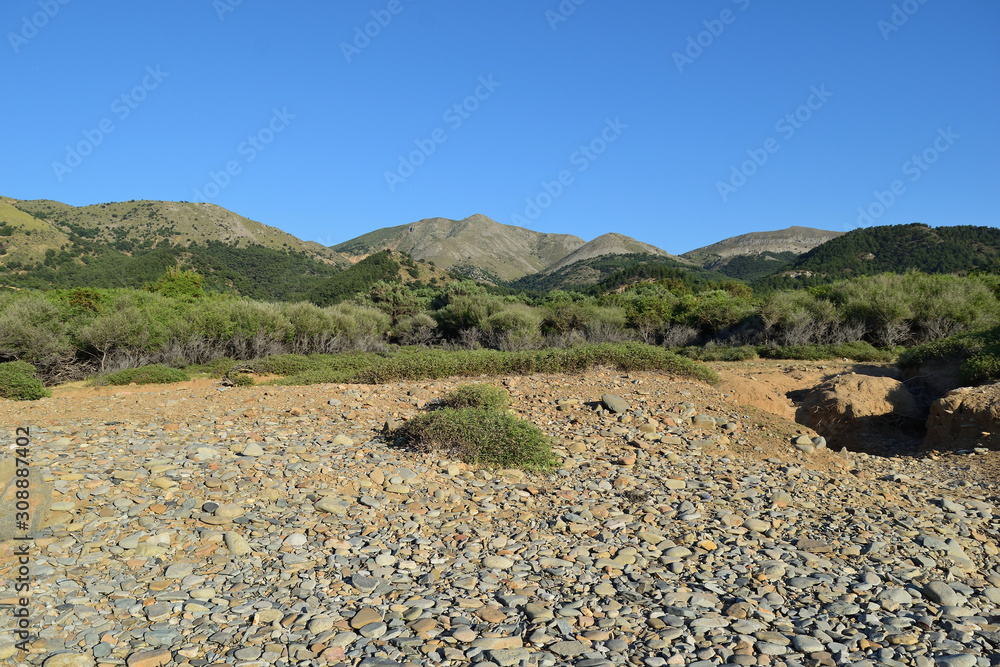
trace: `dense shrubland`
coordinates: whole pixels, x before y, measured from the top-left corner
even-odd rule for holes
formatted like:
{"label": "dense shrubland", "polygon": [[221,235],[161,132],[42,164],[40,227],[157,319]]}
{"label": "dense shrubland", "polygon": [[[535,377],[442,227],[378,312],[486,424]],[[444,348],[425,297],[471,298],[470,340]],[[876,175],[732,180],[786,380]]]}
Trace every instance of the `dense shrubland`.
{"label": "dense shrubland", "polygon": [[173,269],[143,289],[61,289],[45,291],[5,291],[0,294],[0,362],[18,360],[33,364],[48,382],[156,364],[177,368],[221,359],[250,360],[273,355],[387,351],[397,346],[512,352],[634,341],[677,350],[692,358],[711,359],[790,356],[888,358],[897,347],[919,345],[1000,325],[1000,279],[993,275],[954,276],[913,273],[861,277],[808,289],[756,295],[744,283],[687,281],[669,273],[601,295],[554,291],[541,296],[501,292],[466,280],[435,288],[380,281],[352,298],[326,307],[307,302],[264,302],[206,291],[197,273]]}

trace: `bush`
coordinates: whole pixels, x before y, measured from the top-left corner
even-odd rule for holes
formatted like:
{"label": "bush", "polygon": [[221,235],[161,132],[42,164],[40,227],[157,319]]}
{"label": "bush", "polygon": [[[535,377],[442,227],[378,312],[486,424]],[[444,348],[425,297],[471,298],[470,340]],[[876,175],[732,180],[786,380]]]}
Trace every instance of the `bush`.
{"label": "bush", "polygon": [[758,353],[756,348],[752,346],[735,346],[707,345],[702,347],[692,346],[685,348],[681,352],[684,356],[701,361],[741,361],[752,360],[758,358]]}
{"label": "bush", "polygon": [[35,367],[28,363],[21,361],[0,363],[0,397],[12,400],[35,400],[45,397],[51,396],[51,391],[44,388],[41,381],[35,377]]}
{"label": "bush", "polygon": [[69,359],[72,353],[71,347],[66,335],[66,327],[58,308],[37,294],[31,293],[0,294],[0,358],[5,357],[27,362],[37,366],[48,367]]}
{"label": "bush", "polygon": [[419,313],[413,316],[401,319],[393,329],[393,338],[403,345],[430,345],[438,339],[437,322],[428,313]]}
{"label": "bush", "polygon": [[245,387],[250,386],[254,386],[255,382],[253,377],[240,371],[229,376],[229,380],[236,386]]}
{"label": "bush", "polygon": [[[614,367],[623,372],[658,370],[711,383],[719,380],[711,369],[659,347],[638,343],[583,345],[570,348],[509,352],[490,350],[456,351],[417,349],[406,349],[391,355],[357,354],[315,357],[315,368],[273,382],[277,384],[299,385],[321,383],[356,383],[377,384],[398,381],[460,377],[519,375],[546,373],[582,372],[598,366]],[[257,368],[266,368],[267,359],[262,367],[258,361]]]}
{"label": "bush", "polygon": [[487,317],[484,325],[484,332],[491,347],[506,351],[535,349],[540,346],[541,342],[540,326],[542,318],[536,310],[523,304],[510,304]]}
{"label": "bush", "polygon": [[205,293],[202,285],[204,280],[202,276],[193,270],[183,270],[177,265],[168,268],[167,272],[155,282],[147,285],[146,289],[151,292],[155,292],[165,296],[184,301],[190,301],[204,297]]}
{"label": "bush", "polygon": [[510,407],[511,401],[509,394],[501,388],[485,384],[472,384],[458,387],[443,399],[443,405],[454,409],[475,408],[505,410]]}
{"label": "bush", "polygon": [[775,292],[766,298],[759,308],[759,314],[769,339],[772,334],[780,345],[802,345],[812,343],[827,343],[838,322],[838,318],[833,304],[824,299],[819,299],[809,292],[804,290]]}
{"label": "bush", "polygon": [[163,384],[186,381],[191,379],[187,373],[181,370],[168,367],[158,364],[138,368],[126,369],[105,375],[99,383],[114,385],[143,384]]}
{"label": "bush", "polygon": [[973,385],[1000,381],[1000,326],[992,329],[961,334],[919,345],[901,354],[898,363],[901,368],[915,368],[930,360],[952,361],[960,363],[960,378],[964,384]]}
{"label": "bush", "polygon": [[227,374],[238,362],[229,358],[218,358],[209,363],[204,365],[204,369],[212,378],[221,378]]}
{"label": "bush", "polygon": [[446,408],[417,416],[391,432],[389,438],[421,452],[438,451],[472,464],[502,467],[518,467],[530,470],[548,471],[558,467],[558,461],[552,452],[549,440],[537,427],[507,412],[488,408],[470,408],[460,409]]}
{"label": "bush", "polygon": [[899,348],[881,350],[864,341],[857,341],[849,343],[818,345],[820,344],[779,346],[764,346],[759,349],[760,356],[773,359],[780,359],[814,361],[830,360],[846,358],[858,362],[891,362],[898,356]]}

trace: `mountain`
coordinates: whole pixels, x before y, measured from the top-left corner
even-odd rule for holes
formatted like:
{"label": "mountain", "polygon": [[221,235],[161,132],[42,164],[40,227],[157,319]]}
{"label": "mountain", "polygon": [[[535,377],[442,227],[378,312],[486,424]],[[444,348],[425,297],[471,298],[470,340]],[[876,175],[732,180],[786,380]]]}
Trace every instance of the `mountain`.
{"label": "mountain", "polygon": [[[511,287],[539,291],[547,291],[557,289],[580,289],[599,283],[612,275],[632,268],[638,265],[653,264],[660,266],[691,270],[700,269],[689,261],[672,255],[661,249],[618,233],[607,233],[586,243],[541,272],[530,274],[507,284]],[[717,274],[718,279],[726,278]]]}
{"label": "mountain", "polygon": [[431,218],[405,225],[380,229],[331,247],[332,251],[355,257],[364,256],[383,249],[405,252],[415,259],[429,261],[441,268],[452,269],[479,279],[493,281],[509,281],[544,270],[585,244],[584,240],[572,235],[542,233],[499,223],[481,214],[477,214],[461,220]]}
{"label": "mountain", "polygon": [[643,255],[658,256],[676,260],[682,263],[689,263],[672,255],[661,249],[618,233],[607,233],[587,242],[544,270],[545,273],[550,273],[584,260],[607,255]]}
{"label": "mountain", "polygon": [[599,294],[636,282],[677,278],[683,275],[694,284],[724,281],[729,278],[722,274],[702,269],[672,255],[631,254],[605,254],[580,260],[557,269],[525,276],[506,285],[510,288],[541,292],[556,290],[584,291]]}
{"label": "mountain", "polygon": [[316,285],[308,300],[322,306],[332,305],[351,298],[360,293],[369,293],[372,287],[378,282],[396,283],[413,287],[430,286],[442,286],[455,280],[447,271],[431,265],[424,260],[415,260],[404,254],[387,250],[382,250],[372,254]]}
{"label": "mountain", "polygon": [[824,243],[843,235],[844,233],[797,226],[793,226],[785,229],[765,232],[753,232],[725,239],[714,244],[684,253],[680,256],[707,269],[717,271],[731,277],[743,280],[750,280],[774,273],[789,265],[796,257]]}
{"label": "mountain", "polygon": [[9,207],[55,229],[65,243],[73,235],[110,245],[124,252],[166,244],[184,246],[216,241],[236,247],[255,245],[278,250],[285,249],[302,252],[338,265],[346,265],[345,259],[318,243],[304,241],[275,227],[251,220],[214,204],[164,201],[131,201],[76,207],[49,200],[16,200],[4,198]]}
{"label": "mountain", "polygon": [[963,273],[978,269],[996,269],[1000,263],[1000,228],[980,226],[945,226],[933,228],[920,222],[906,225],[878,226],[854,230],[829,241],[802,255],[776,275],[762,279],[759,284],[771,287],[790,287],[817,284],[859,275],[870,275],[887,272],[894,273],[916,270],[931,274]]}
{"label": "mountain", "polygon": [[135,201],[75,207],[55,201],[0,198],[0,283],[29,288],[76,287],[139,287],[156,279],[169,267],[180,264],[203,273],[208,287],[260,299],[291,300],[306,298],[318,281],[323,281],[351,263],[344,257],[317,243],[305,242],[281,230],[256,222],[215,205],[181,202]]}

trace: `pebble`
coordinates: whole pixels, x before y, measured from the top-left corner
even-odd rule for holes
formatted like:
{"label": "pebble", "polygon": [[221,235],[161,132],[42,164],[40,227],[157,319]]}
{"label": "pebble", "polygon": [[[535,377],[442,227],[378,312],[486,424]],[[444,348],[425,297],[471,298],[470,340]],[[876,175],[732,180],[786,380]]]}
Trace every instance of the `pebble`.
{"label": "pebble", "polygon": [[249,543],[241,534],[233,532],[227,532],[224,537],[224,541],[227,548],[230,552],[237,556],[244,556],[251,553],[252,549]]}
{"label": "pebble", "polygon": [[505,570],[513,567],[514,563],[512,559],[502,556],[489,556],[483,559],[483,565],[488,568]]}

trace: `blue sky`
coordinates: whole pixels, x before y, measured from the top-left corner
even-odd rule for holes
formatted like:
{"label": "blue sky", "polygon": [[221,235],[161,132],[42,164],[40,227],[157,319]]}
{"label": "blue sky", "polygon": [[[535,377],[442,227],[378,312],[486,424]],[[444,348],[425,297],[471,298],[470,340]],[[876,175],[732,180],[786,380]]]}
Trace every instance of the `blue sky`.
{"label": "blue sky", "polygon": [[854,0],[766,3],[760,0],[667,1],[543,0],[539,2],[424,0],[283,3],[229,0],[85,3],[81,0],[7,0],[0,8],[0,61],[6,101],[0,194],[22,199],[52,199],[76,205],[135,199],[209,201],[309,240],[331,245],[378,228],[439,216],[459,219],[475,213],[544,232],[577,234],[587,240],[614,230],[677,254],[740,233],[801,225],[841,231],[874,224],[997,225],[1000,194],[1000,7],[994,0]]}

